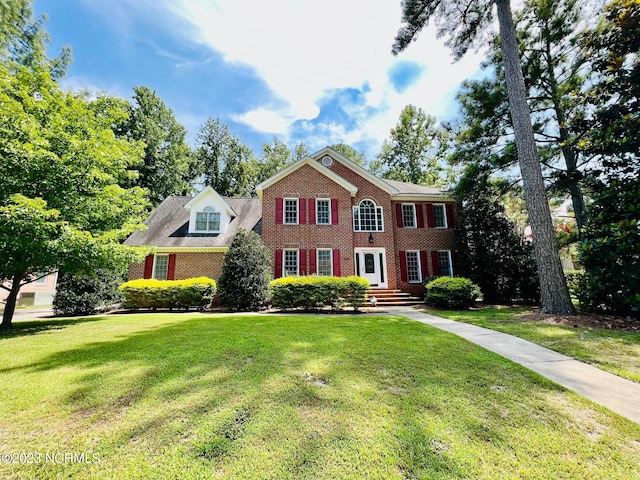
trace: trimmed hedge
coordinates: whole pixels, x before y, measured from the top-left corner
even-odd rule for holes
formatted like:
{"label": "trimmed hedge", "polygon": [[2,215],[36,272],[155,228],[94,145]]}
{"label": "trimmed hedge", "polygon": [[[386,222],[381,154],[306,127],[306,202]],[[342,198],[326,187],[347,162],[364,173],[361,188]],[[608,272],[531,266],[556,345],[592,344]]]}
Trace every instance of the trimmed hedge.
{"label": "trimmed hedge", "polygon": [[273,306],[282,309],[288,309],[301,308],[307,310],[312,310],[325,306],[329,306],[333,309],[339,309],[346,304],[356,311],[366,302],[366,292],[369,288],[369,281],[357,276],[342,277],[324,276],[304,276],[302,277],[286,277],[273,280],[270,285]]}
{"label": "trimmed hedge", "polygon": [[439,277],[426,284],[426,293],[425,300],[428,304],[440,307],[449,308],[468,308],[474,305],[476,300],[480,297],[481,293],[480,288],[467,278],[459,277],[455,278],[447,277]]}
{"label": "trimmed hedge", "polygon": [[193,306],[203,310],[211,305],[216,289],[216,281],[206,277],[201,277],[182,280],[166,280],[144,279],[128,281],[119,287],[124,299],[121,307],[129,309],[147,308],[156,309],[160,308],[179,309],[187,309]]}

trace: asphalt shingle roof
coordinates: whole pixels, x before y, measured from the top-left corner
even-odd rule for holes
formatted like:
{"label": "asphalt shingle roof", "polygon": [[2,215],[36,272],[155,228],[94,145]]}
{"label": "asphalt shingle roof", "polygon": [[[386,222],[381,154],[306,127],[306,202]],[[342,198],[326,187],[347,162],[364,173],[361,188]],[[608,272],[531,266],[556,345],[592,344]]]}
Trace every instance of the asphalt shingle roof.
{"label": "asphalt shingle roof", "polygon": [[220,234],[188,234],[189,211],[183,207],[193,198],[186,196],[172,196],[165,199],[153,212],[144,223],[148,226],[146,230],[134,232],[124,243],[131,246],[150,245],[160,247],[229,247],[238,230],[242,228],[248,231],[253,230],[260,234],[261,227],[262,207],[258,198],[223,198],[236,214],[224,232]]}

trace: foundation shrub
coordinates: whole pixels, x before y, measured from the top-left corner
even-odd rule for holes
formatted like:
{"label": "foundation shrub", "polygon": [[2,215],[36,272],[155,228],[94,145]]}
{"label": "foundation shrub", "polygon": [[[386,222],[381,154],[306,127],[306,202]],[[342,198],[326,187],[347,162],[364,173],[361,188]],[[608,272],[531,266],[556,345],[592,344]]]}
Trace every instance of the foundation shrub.
{"label": "foundation shrub", "polygon": [[304,276],[302,277],[286,277],[274,280],[270,284],[272,302],[273,306],[283,309],[296,309],[313,310],[327,306],[333,309],[340,309],[347,305],[357,311],[366,302],[366,292],[370,284],[364,279],[357,276],[343,277],[321,276]]}
{"label": "foundation shrub", "polygon": [[166,308],[171,309],[188,309],[192,307],[203,309],[210,306],[216,291],[216,281],[206,277],[199,277],[182,280],[166,280],[144,279],[126,282],[120,286],[120,291],[124,299],[122,303],[122,308],[133,309],[145,308],[156,309]]}

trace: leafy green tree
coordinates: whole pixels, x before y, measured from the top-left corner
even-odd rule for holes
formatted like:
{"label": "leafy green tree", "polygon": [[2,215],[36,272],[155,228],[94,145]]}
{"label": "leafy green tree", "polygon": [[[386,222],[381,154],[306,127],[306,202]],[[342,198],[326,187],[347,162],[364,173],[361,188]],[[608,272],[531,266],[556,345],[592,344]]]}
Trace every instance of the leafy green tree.
{"label": "leafy green tree", "polygon": [[362,167],[367,167],[367,162],[364,151],[357,151],[352,147],[346,144],[342,143],[338,143],[330,146],[330,148]]}
{"label": "leafy green tree", "polygon": [[139,251],[120,245],[121,241],[135,229],[140,227],[147,212],[148,204],[145,189],[121,187],[130,179],[128,168],[140,158],[142,150],[137,143],[117,138],[111,129],[114,120],[107,111],[93,110],[83,98],[61,91],[47,71],[21,68],[13,74],[0,64],[0,217],[0,282],[9,294],[3,317],[3,329],[10,326],[19,289],[43,274],[62,268],[68,271],[90,273],[96,268],[124,269],[133,261],[140,259]]}
{"label": "leafy green tree", "polygon": [[539,289],[532,246],[526,242],[514,223],[509,220],[500,201],[508,187],[507,183],[491,179],[487,171],[472,164],[465,171],[458,184],[454,193],[458,199],[458,204],[455,237],[456,250],[459,256],[458,267],[461,276],[467,277],[480,286],[486,303],[539,302]]}
{"label": "leafy green tree", "polygon": [[591,204],[588,209],[588,219],[580,249],[581,260],[585,269],[579,293],[581,305],[588,309],[640,317],[640,8],[640,2],[632,0],[614,0],[606,8],[598,28],[585,34],[583,41],[585,52],[594,67],[591,87],[583,93],[590,112],[578,125],[586,132],[581,147],[595,156],[598,162],[591,179],[594,184]]}
{"label": "leafy green tree", "polygon": [[396,37],[392,52],[396,54],[405,49],[431,19],[435,19],[439,34],[448,37],[447,45],[451,47],[455,58],[460,59],[469,48],[484,38],[486,30],[493,18],[492,4],[496,5],[506,83],[517,151],[529,217],[533,234],[536,260],[541,289],[541,304],[543,313],[575,314],[563,272],[556,241],[533,129],[522,70],[510,0],[471,0],[465,4],[462,16],[459,2],[436,0],[404,0],[402,4],[403,14],[403,24]]}
{"label": "leafy green tree", "polygon": [[71,48],[66,45],[62,47],[57,57],[51,58],[47,57],[47,48],[50,43],[50,36],[44,28],[48,16],[44,15],[36,19],[33,17],[32,0],[3,0],[0,4],[0,60],[25,66],[31,69],[38,68],[46,68],[54,79],[63,77],[66,73],[68,66],[72,62]]}
{"label": "leafy green tree", "polygon": [[231,197],[250,196],[256,183],[258,166],[251,150],[229,131],[229,128],[218,119],[214,120],[209,118],[201,128],[198,134],[195,155],[198,173],[202,182],[209,185],[221,195]]}
{"label": "leafy green tree", "polygon": [[271,256],[259,236],[254,232],[250,232],[240,229],[236,235],[225,257],[221,276],[218,282],[218,289],[222,304],[236,310],[257,310],[264,307],[267,303],[269,294],[269,284],[272,279],[272,269]]}
{"label": "leafy green tree", "polygon": [[134,87],[133,103],[130,105],[128,118],[114,127],[117,134],[126,138],[144,143],[144,153],[142,161],[132,167],[139,174],[132,184],[149,190],[152,204],[156,206],[169,195],[185,194],[191,191],[192,158],[190,149],[185,140],[186,130],[176,119],[172,111],[158,95],[146,86]]}
{"label": "leafy green tree", "polygon": [[269,178],[277,173],[290,164],[308,155],[309,153],[306,147],[302,142],[295,146],[293,150],[289,149],[282,141],[274,137],[272,144],[263,143],[262,148],[262,152],[258,160],[258,173],[256,179],[257,184]]}
{"label": "leafy green tree", "polygon": [[445,182],[442,175],[443,169],[439,162],[444,146],[444,140],[443,133],[437,128],[435,118],[427,115],[421,108],[408,104],[401,112],[398,125],[390,130],[391,139],[383,142],[382,149],[377,158],[372,164],[372,171],[384,178],[423,185],[442,186]]}

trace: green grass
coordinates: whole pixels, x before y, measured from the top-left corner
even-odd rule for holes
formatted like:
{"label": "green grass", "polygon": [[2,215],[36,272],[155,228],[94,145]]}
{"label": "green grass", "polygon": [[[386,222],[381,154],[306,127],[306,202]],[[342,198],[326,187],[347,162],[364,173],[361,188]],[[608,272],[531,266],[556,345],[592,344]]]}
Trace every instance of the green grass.
{"label": "green grass", "polygon": [[472,311],[431,311],[431,313],[450,319],[475,325],[517,336],[574,358],[633,381],[640,383],[640,332],[619,331],[593,328],[560,326],[539,321],[525,320],[516,317],[517,314],[531,311],[531,309],[517,308],[488,308]]}
{"label": "green grass", "polygon": [[400,317],[355,315],[243,316],[192,314],[142,314],[24,323],[16,323],[17,330],[0,338],[0,452],[85,453],[87,459],[99,458],[99,463],[0,464],[0,478],[149,478],[398,479],[418,478],[537,479],[640,479],[640,427],[603,409],[502,358],[445,332]]}

